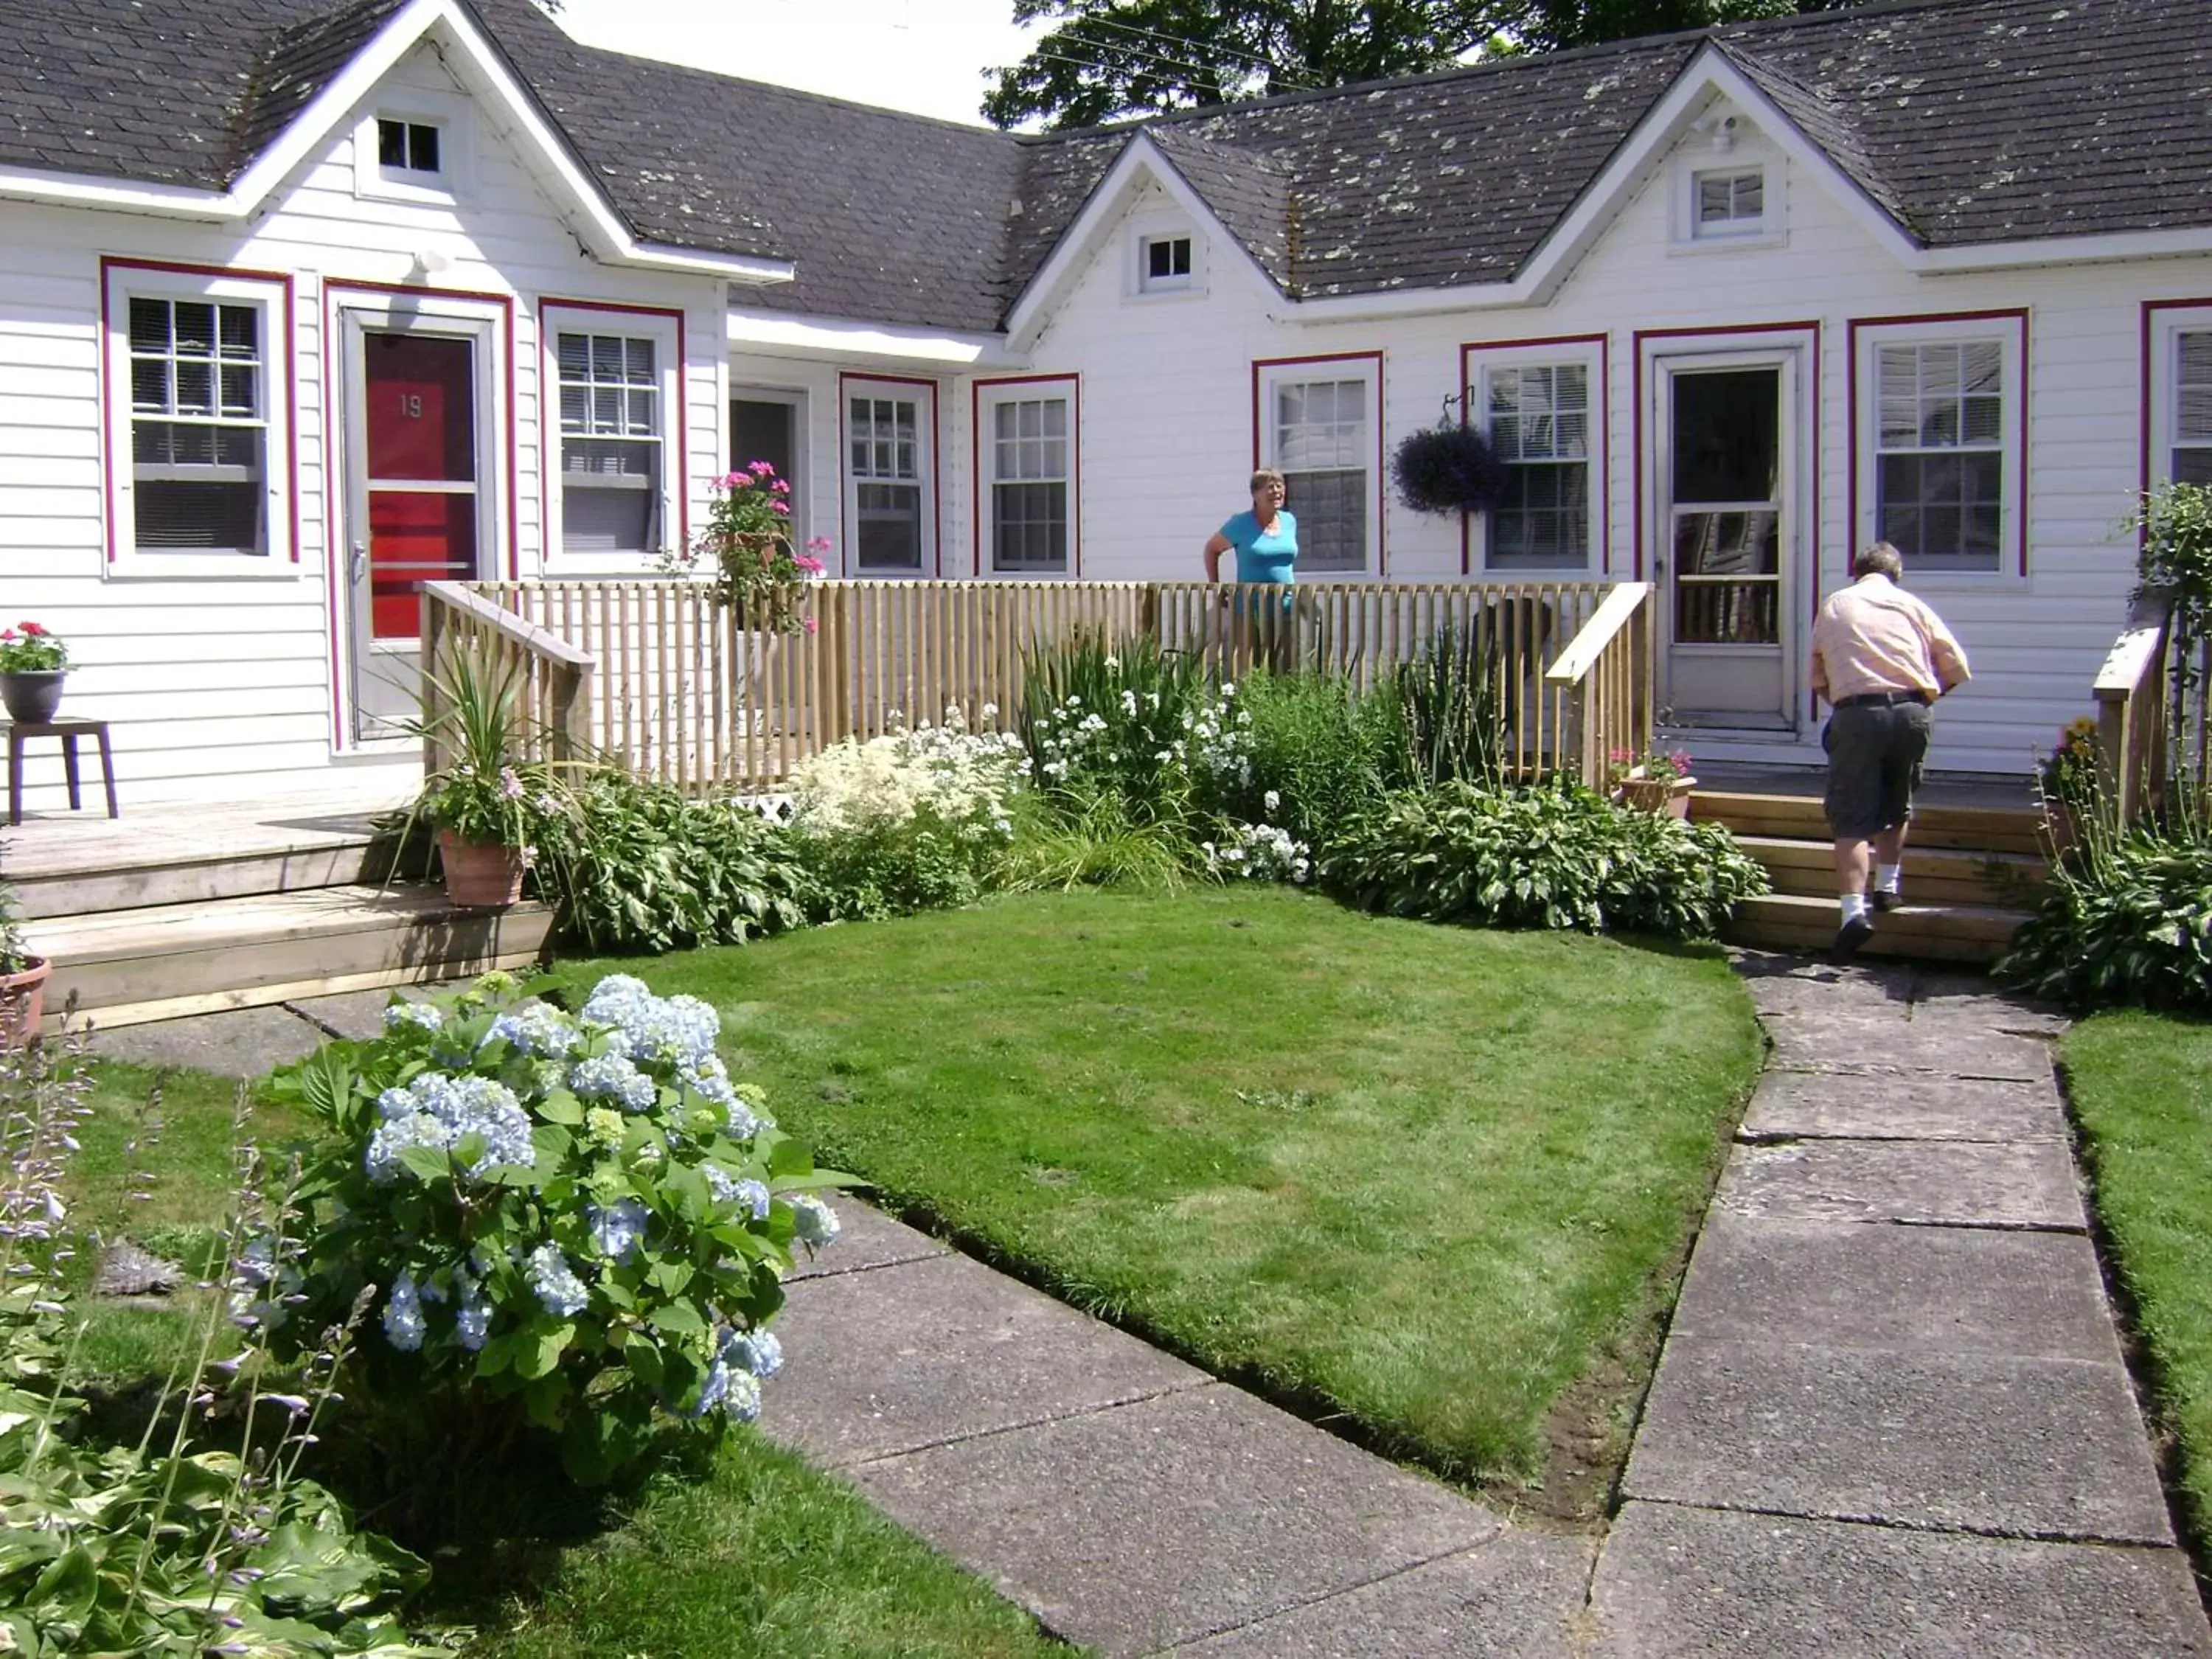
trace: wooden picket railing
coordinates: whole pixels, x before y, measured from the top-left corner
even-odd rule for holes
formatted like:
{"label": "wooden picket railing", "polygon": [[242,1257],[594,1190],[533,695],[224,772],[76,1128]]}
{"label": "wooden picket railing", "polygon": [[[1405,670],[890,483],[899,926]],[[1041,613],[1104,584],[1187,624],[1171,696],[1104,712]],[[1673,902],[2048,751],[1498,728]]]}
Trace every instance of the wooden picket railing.
{"label": "wooden picket railing", "polygon": [[[1087,629],[1109,639],[1153,637],[1168,651],[1198,654],[1225,678],[1261,664],[1326,668],[1365,688],[1448,629],[1474,633],[1498,696],[1508,767],[1529,776],[1587,758],[1571,734],[1596,730],[1601,742],[1640,715],[1649,741],[1649,684],[1638,702],[1623,684],[1632,661],[1610,642],[1589,651],[1593,671],[1565,683],[1547,679],[1544,666],[1604,616],[1619,590],[1606,583],[1313,583],[1290,589],[1204,583],[826,580],[809,585],[799,632],[716,603],[708,586],[679,580],[474,584],[478,602],[510,617],[532,640],[561,642],[563,665],[596,664],[592,693],[562,716],[575,743],[638,774],[699,794],[775,787],[805,757],[848,737],[869,738],[957,709],[972,728],[1010,729],[1021,707],[1025,660]],[[1641,641],[1639,663],[1650,672],[1649,605],[1639,605],[1640,623],[1608,622],[1607,636]]]}
{"label": "wooden picket railing", "polygon": [[422,584],[421,601],[421,659],[424,669],[420,699],[425,729],[425,774],[441,769],[446,759],[439,739],[438,721],[446,700],[443,684],[456,653],[470,653],[504,681],[509,675],[516,695],[520,751],[528,759],[563,761],[582,758],[593,748],[588,727],[597,664],[592,654],[457,583],[433,581]]}
{"label": "wooden picket railing", "polygon": [[[2172,723],[2177,712],[2171,707],[2168,625],[2163,618],[2132,622],[2116,641],[2094,682],[2100,747],[2106,775],[2112,784],[2120,825],[2130,824],[2160,802],[2164,794]],[[2185,736],[2193,726],[2196,775],[2204,776],[2207,725],[2203,708],[2205,681],[2199,676],[2195,708],[2179,709]]]}
{"label": "wooden picket railing", "polygon": [[1547,686],[1572,714],[1565,749],[1583,779],[1595,781],[1607,777],[1611,757],[1624,754],[1641,758],[1652,746],[1654,719],[1655,586],[1645,581],[1613,586],[1593,616],[1546,673]]}

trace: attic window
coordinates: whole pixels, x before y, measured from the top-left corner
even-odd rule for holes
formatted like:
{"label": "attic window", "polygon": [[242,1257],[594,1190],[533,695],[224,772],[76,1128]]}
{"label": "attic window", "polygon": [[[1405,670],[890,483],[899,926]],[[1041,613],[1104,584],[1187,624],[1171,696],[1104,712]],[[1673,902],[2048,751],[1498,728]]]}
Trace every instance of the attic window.
{"label": "attic window", "polygon": [[1144,293],[1158,293],[1188,289],[1193,281],[1193,240],[1188,235],[1145,237],[1140,244],[1139,289]]}
{"label": "attic window", "polygon": [[435,124],[380,117],[376,121],[379,166],[386,176],[407,180],[441,175],[441,130]]}
{"label": "attic window", "polygon": [[1697,172],[1692,178],[1692,235],[1699,240],[1759,234],[1765,228],[1765,168],[1757,166]]}

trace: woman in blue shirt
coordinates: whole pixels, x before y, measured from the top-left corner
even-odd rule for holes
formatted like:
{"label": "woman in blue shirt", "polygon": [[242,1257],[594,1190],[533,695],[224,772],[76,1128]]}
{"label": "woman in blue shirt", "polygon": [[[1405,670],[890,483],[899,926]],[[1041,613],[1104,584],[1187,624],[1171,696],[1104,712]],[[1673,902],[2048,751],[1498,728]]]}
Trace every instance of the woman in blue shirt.
{"label": "woman in blue shirt", "polygon": [[[1207,582],[1219,583],[1221,556],[1233,549],[1237,556],[1235,581],[1239,584],[1293,585],[1297,546],[1296,518],[1283,507],[1287,489],[1282,473],[1270,467],[1255,471],[1250,478],[1251,510],[1233,515],[1206,544],[1202,554]],[[1280,608],[1242,603],[1235,595],[1226,599],[1237,622],[1239,668],[1258,658],[1277,672],[1288,672],[1294,659],[1296,625],[1291,594],[1285,592]]]}

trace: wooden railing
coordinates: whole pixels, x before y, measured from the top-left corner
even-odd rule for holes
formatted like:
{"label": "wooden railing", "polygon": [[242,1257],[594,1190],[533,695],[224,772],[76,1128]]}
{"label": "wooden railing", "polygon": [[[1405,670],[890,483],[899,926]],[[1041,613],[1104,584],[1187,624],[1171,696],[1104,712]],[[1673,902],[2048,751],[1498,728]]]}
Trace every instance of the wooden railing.
{"label": "wooden railing", "polygon": [[1546,675],[1547,686],[1573,711],[1565,750],[1583,779],[1595,782],[1606,777],[1611,757],[1624,753],[1640,758],[1651,746],[1653,731],[1654,586],[1648,582],[1630,582],[1613,586],[1589,621],[1568,644]]}
{"label": "wooden railing", "polygon": [[[1442,629],[1473,630],[1498,696],[1508,766],[1522,776],[1550,771],[1565,752],[1568,731],[1592,726],[1579,707],[1592,694],[1620,701],[1622,664],[1605,653],[1596,678],[1551,684],[1543,664],[1601,615],[1614,588],[1604,583],[1314,583],[1291,588],[1136,582],[827,580],[811,585],[804,612],[808,631],[784,633],[737,609],[717,607],[707,586],[680,580],[477,584],[480,601],[599,667],[595,696],[568,726],[579,743],[637,774],[701,793],[772,787],[823,745],[960,711],[971,726],[1010,729],[1021,707],[1024,660],[1088,629],[1110,639],[1149,635],[1170,651],[1196,653],[1226,677],[1260,663],[1328,668],[1363,686],[1419,653]],[[1609,702],[1595,716],[1601,732],[1620,725]],[[1647,607],[1642,659],[1650,663]],[[1648,738],[1649,690],[1640,703]]]}
{"label": "wooden railing", "polygon": [[[2118,637],[2097,677],[2094,690],[2098,708],[2099,744],[2106,773],[2113,786],[2120,824],[2124,826],[2159,803],[2164,793],[2171,723],[2175,711],[2170,708],[2168,627],[2164,618],[2136,619]],[[2192,722],[2183,709],[2184,723],[2196,727],[2197,772],[2203,775],[2205,724],[2201,709]]]}
{"label": "wooden railing", "polygon": [[444,698],[442,685],[455,653],[474,654],[493,674],[511,678],[516,695],[520,750],[527,758],[561,761],[582,758],[593,750],[589,727],[596,664],[595,657],[551,631],[533,624],[462,585],[436,580],[422,584],[421,605],[422,691],[426,774],[440,770],[445,763],[437,728]]}

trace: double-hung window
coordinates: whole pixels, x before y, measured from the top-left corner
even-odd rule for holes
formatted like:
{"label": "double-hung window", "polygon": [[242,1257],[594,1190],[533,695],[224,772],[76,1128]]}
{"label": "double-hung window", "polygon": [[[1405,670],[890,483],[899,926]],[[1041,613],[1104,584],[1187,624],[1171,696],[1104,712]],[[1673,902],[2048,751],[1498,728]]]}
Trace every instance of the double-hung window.
{"label": "double-hung window", "polygon": [[2212,325],[2204,328],[2176,331],[2173,338],[2174,389],[2169,480],[2212,487]]}
{"label": "double-hung window", "polygon": [[934,552],[933,428],[935,422],[935,387],[927,385],[848,380],[845,384],[848,538],[852,569],[859,574],[921,575],[931,565]]}
{"label": "double-hung window", "polygon": [[1491,365],[1484,368],[1480,404],[1493,449],[1508,471],[1506,489],[1488,516],[1486,566],[1493,570],[1583,569],[1590,563],[1594,441],[1593,376],[1587,361],[1531,362]]}
{"label": "double-hung window", "polygon": [[1873,484],[1872,538],[1893,543],[1902,553],[1910,570],[1953,573],[1995,573],[2002,568],[2021,466],[2014,435],[2019,354],[2016,333],[1928,338],[1877,337],[1871,346]]}
{"label": "double-hung window", "polygon": [[1035,575],[1070,574],[1075,540],[1075,381],[1067,380],[978,386],[988,568],[993,574]]}
{"label": "double-hung window", "polygon": [[1381,526],[1380,481],[1377,468],[1380,362],[1378,357],[1263,364],[1261,386],[1261,452],[1267,462],[1285,474],[1288,509],[1297,523],[1299,550],[1296,568],[1300,574],[1364,574],[1378,568]]}
{"label": "double-hung window", "polygon": [[656,551],[667,539],[662,526],[667,409],[662,385],[662,343],[647,336],[570,329],[556,325],[555,343],[560,428],[561,548],[568,554],[642,554]]}
{"label": "double-hung window", "polygon": [[106,269],[106,355],[111,387],[108,467],[111,565],[119,570],[228,574],[292,568],[287,411],[289,357],[283,341],[286,289],[283,279],[191,274],[113,261]]}

